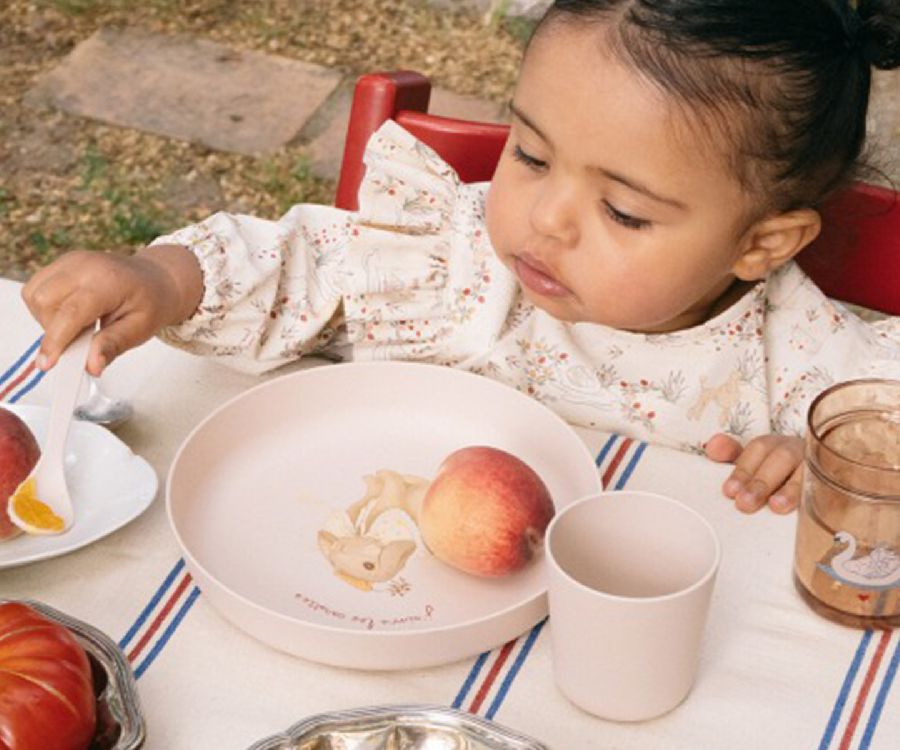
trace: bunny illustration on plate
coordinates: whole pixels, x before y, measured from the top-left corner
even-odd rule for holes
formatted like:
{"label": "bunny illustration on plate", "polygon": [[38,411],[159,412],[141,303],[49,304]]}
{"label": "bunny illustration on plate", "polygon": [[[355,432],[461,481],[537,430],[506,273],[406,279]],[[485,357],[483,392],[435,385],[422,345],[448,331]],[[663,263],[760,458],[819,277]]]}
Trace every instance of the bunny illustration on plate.
{"label": "bunny illustration on plate", "polygon": [[426,479],[389,470],[382,470],[364,477],[366,491],[363,497],[345,510],[336,511],[329,516],[317,537],[320,550],[331,565],[335,575],[361,591],[372,591],[375,584],[390,581],[401,571],[409,558],[417,548],[419,540],[417,521],[420,507],[429,483]]}

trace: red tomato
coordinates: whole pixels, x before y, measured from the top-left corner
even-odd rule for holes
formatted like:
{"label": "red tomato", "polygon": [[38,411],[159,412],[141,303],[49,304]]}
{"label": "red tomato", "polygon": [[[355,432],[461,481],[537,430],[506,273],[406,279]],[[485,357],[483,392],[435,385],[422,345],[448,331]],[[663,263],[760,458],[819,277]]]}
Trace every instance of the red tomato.
{"label": "red tomato", "polygon": [[95,730],[96,706],[90,663],[83,649],[68,629],[20,603],[0,603],[0,750],[83,750],[89,746]]}

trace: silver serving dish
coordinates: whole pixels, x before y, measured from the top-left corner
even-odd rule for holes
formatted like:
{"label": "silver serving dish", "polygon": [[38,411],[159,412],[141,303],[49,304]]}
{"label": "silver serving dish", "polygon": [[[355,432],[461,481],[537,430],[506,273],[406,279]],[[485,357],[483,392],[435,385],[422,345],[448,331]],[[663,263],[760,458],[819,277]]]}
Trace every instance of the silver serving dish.
{"label": "silver serving dish", "polygon": [[550,750],[544,744],[475,715],[442,706],[426,705],[398,705],[369,707],[316,715],[298,722],[285,732],[262,740],[251,746],[248,750]]}
{"label": "silver serving dish", "polygon": [[91,663],[97,702],[97,731],[89,750],[135,750],[143,745],[145,737],[145,726],[132,670],[120,648],[103,632],[41,602],[30,600],[13,600],[0,598],[0,603],[16,601],[32,608],[44,616],[68,628],[75,636],[86,652]]}

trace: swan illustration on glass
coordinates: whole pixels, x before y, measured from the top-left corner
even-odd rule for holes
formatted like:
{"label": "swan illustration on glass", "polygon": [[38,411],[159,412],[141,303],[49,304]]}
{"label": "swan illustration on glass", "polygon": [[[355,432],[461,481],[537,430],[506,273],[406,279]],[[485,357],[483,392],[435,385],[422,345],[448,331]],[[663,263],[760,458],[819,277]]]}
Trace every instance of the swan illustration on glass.
{"label": "swan illustration on glass", "polygon": [[900,586],[900,555],[885,544],[879,544],[867,554],[855,557],[857,550],[857,541],[853,535],[845,531],[835,533],[834,542],[847,545],[845,549],[831,559],[830,564],[818,563],[817,567],[839,582],[861,589],[883,591]]}

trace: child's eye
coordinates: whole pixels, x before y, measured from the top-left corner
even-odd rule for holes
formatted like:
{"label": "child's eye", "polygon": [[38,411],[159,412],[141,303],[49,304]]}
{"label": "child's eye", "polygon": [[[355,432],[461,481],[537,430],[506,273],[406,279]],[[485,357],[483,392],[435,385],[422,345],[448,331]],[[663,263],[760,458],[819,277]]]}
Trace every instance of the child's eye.
{"label": "child's eye", "polygon": [[617,209],[607,201],[603,201],[604,207],[608,215],[615,221],[625,227],[631,229],[638,230],[647,228],[651,225],[651,221],[629,215]]}
{"label": "child's eye", "polygon": [[518,161],[530,168],[536,170],[541,170],[547,166],[546,162],[538,159],[526,153],[520,146],[516,145],[513,150],[513,157]]}

